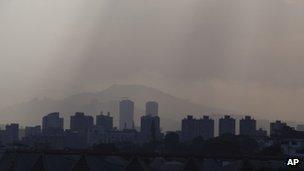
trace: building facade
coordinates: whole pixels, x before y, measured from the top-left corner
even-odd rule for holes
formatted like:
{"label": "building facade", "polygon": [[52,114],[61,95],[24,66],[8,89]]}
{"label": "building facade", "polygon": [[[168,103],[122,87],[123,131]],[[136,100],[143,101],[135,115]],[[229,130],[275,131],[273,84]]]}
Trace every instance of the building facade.
{"label": "building facade", "polygon": [[240,122],[240,135],[247,135],[252,136],[256,134],[256,120],[255,120],[249,116],[245,116],[245,118],[241,119]]}
{"label": "building facade", "polygon": [[154,101],[150,101],[146,103],[146,111],[145,115],[156,116],[158,116],[158,103]]}
{"label": "building facade", "polygon": [[225,117],[219,119],[219,134],[220,136],[226,134],[230,134],[235,135],[235,119],[228,115],[223,116]]}
{"label": "building facade", "polygon": [[134,127],[133,116],[134,118],[134,102],[130,100],[121,100],[119,103],[119,126],[120,130],[129,129],[133,129]]}
{"label": "building facade", "polygon": [[25,127],[25,137],[40,136],[42,132],[41,131],[41,126],[39,125],[37,126],[29,127]]}
{"label": "building facade", "polygon": [[42,122],[42,133],[45,135],[55,135],[62,134],[63,132],[63,127],[64,119],[60,117],[58,112],[54,112],[56,113],[51,113],[43,117]]}
{"label": "building facade", "polygon": [[158,116],[146,115],[141,117],[141,125],[140,130],[143,143],[144,142],[154,141],[158,141],[161,140],[162,136],[161,138],[160,123],[160,119]]}
{"label": "building facade", "polygon": [[87,132],[89,128],[93,127],[94,123],[94,120],[92,116],[85,115],[85,114],[80,112],[76,112],[75,115],[71,116],[70,119],[70,130],[76,132],[81,133],[85,133]]}
{"label": "building facade", "polygon": [[96,126],[100,127],[107,131],[112,130],[113,128],[113,117],[110,116],[110,112],[107,113],[107,115],[104,115],[102,111],[99,116],[98,114],[96,117]]}
{"label": "building facade", "polygon": [[203,116],[203,118],[201,119],[194,119],[192,115],[188,115],[186,119],[185,117],[182,121],[181,140],[184,141],[190,141],[197,137],[201,137],[205,139],[209,139],[214,137],[214,120],[210,118],[208,117],[210,116]]}
{"label": "building facade", "polygon": [[6,143],[11,143],[15,142],[19,140],[19,124],[13,123],[12,124],[6,125],[5,130],[5,139]]}

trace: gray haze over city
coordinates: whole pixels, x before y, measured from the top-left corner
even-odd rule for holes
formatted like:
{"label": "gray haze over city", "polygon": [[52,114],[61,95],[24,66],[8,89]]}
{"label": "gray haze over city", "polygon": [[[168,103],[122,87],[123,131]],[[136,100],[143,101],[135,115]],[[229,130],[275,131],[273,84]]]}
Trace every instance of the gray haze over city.
{"label": "gray haze over city", "polygon": [[[298,0],[136,0],[0,0],[0,109],[17,104],[44,97],[59,99],[82,92],[92,92],[101,91],[115,84],[145,85],[200,105],[251,114],[260,118],[304,121],[304,21],[304,1]],[[6,120],[10,113],[1,113],[1,120]],[[14,122],[24,122],[16,117]]]}

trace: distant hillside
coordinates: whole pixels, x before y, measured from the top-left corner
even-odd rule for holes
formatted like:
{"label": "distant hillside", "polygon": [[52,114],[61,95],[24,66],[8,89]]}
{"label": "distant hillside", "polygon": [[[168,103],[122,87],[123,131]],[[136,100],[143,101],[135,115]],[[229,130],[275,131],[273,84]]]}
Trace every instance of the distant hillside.
{"label": "distant hillside", "polygon": [[[102,91],[93,93],[82,93],[70,96],[59,100],[55,100],[46,98],[42,99],[35,99],[31,101],[8,107],[1,111],[0,113],[8,118],[10,118],[4,122],[19,122],[27,125],[40,124],[42,116],[48,113],[57,111],[60,112],[65,119],[65,126],[69,126],[69,116],[78,111],[81,111],[94,116],[100,113],[101,109],[105,112],[110,111],[114,117],[114,124],[117,125],[119,117],[118,114],[118,102],[123,97],[127,97],[135,102],[135,124],[139,126],[139,118],[144,114],[145,101],[154,100],[159,103],[159,115],[161,118],[161,126],[164,130],[180,128],[180,120],[188,114],[192,114],[196,116],[201,116],[206,113],[221,113],[226,111],[215,108],[195,104],[186,100],[175,97],[156,89],[140,85],[114,85]],[[13,119],[18,117],[18,120]]]}

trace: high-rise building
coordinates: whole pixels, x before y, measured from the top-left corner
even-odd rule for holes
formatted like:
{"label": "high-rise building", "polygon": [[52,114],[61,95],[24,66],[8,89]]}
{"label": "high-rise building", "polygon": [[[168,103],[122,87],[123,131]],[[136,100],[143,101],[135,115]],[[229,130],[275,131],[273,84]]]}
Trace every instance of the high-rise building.
{"label": "high-rise building", "polygon": [[93,127],[94,123],[94,120],[92,116],[85,115],[85,114],[80,112],[76,112],[74,116],[71,116],[70,121],[70,130],[73,131],[81,133],[85,133],[87,132],[89,128]]}
{"label": "high-rise building", "polygon": [[42,135],[41,134],[41,126],[40,125],[38,126],[30,127],[26,127],[25,130],[25,137],[29,137]]}
{"label": "high-rise building", "polygon": [[19,124],[13,123],[14,124],[6,125],[5,134],[5,139],[7,143],[11,143],[19,140]]}
{"label": "high-rise building", "polygon": [[188,115],[186,119],[185,117],[182,121],[181,136],[181,140],[184,141],[190,141],[197,136],[196,123],[196,119],[194,119],[192,115]]}
{"label": "high-rise building", "polygon": [[236,135],[235,134],[235,119],[229,116],[230,115],[225,115],[224,118],[220,118],[219,121],[219,135],[228,134]]}
{"label": "high-rise building", "polygon": [[101,112],[99,116],[98,114],[96,117],[96,126],[100,127],[105,130],[108,131],[113,129],[113,117],[110,116],[110,112],[107,113],[107,115],[103,115],[103,112]]}
{"label": "high-rise building", "polygon": [[276,136],[280,136],[282,134],[286,132],[286,130],[292,130],[292,128],[290,127],[285,123],[278,120],[277,121],[270,123],[270,136],[272,137]]}
{"label": "high-rise building", "polygon": [[198,132],[199,136],[201,136],[205,139],[209,139],[214,137],[214,120],[210,118],[208,117],[210,116],[203,116],[203,118],[202,119],[198,119],[197,122]]}
{"label": "high-rise building", "polygon": [[146,115],[141,117],[141,130],[142,140],[146,142],[149,141],[153,141],[162,139],[161,138],[160,123],[160,119],[158,116],[158,103],[154,101],[150,101],[146,103]]}
{"label": "high-rise building", "polygon": [[247,135],[252,136],[256,134],[256,120],[253,119],[249,116],[245,116],[245,118],[241,119],[240,122],[240,135]]}
{"label": "high-rise building", "polygon": [[130,100],[121,100],[119,103],[119,114],[120,118],[119,125],[120,130],[129,129],[133,129],[134,127],[133,116],[134,118],[134,102]]}
{"label": "high-rise building", "polygon": [[304,136],[304,132],[300,131],[296,131],[294,127],[289,126],[285,123],[280,121],[277,121],[270,123],[270,136],[273,138],[278,138],[282,140],[285,139],[302,139]]}
{"label": "high-rise building", "polygon": [[150,101],[146,103],[146,115],[154,116],[158,116],[158,103],[154,101]]}
{"label": "high-rise building", "polygon": [[201,119],[194,119],[192,115],[188,115],[186,119],[185,117],[182,121],[182,122],[181,141],[190,141],[199,136],[205,139],[209,139],[213,137],[214,137],[214,120],[209,118],[209,116],[203,116],[203,118]]}
{"label": "high-rise building", "polygon": [[146,115],[141,117],[141,136],[143,141],[146,142],[152,141],[161,140],[160,123],[160,118],[158,116]]}
{"label": "high-rise building", "polygon": [[42,133],[46,135],[55,135],[63,133],[63,118],[60,118],[59,116],[59,112],[55,112],[57,113],[51,113],[43,117],[42,122]]}

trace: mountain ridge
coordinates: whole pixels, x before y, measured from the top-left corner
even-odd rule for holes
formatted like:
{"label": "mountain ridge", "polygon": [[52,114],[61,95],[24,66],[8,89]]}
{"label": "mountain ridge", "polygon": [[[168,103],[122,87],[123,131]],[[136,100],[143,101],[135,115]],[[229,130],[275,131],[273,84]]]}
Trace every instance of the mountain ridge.
{"label": "mountain ridge", "polygon": [[[165,130],[173,130],[178,129],[182,118],[186,117],[187,114],[191,114],[197,117],[201,117],[203,114],[218,113],[227,113],[227,111],[220,109],[196,104],[187,100],[179,98],[154,88],[141,85],[119,85],[115,84],[101,91],[93,92],[83,92],[60,99],[52,99],[48,98],[40,99],[36,99],[26,102],[8,107],[1,111],[1,115],[5,114],[9,114],[8,118],[6,122],[19,122],[23,125],[30,125],[41,124],[42,117],[47,114],[53,112],[60,112],[65,120],[65,127],[69,127],[69,117],[76,112],[84,112],[95,117],[101,111],[110,112],[114,118],[114,125],[117,126],[119,118],[118,113],[118,103],[123,97],[127,97],[135,102],[135,113],[134,117],[135,125],[139,125],[139,119],[144,113],[145,103],[150,100],[156,100],[159,104],[159,115],[161,119],[161,127]],[[14,119],[18,117],[18,121]]]}

